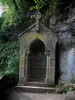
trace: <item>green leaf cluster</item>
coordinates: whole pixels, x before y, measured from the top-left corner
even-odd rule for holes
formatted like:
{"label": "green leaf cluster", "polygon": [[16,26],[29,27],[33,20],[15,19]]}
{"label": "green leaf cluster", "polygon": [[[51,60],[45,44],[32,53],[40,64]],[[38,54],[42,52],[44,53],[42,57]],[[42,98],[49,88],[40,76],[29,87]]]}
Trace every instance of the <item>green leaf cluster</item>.
{"label": "green leaf cluster", "polygon": [[14,73],[18,73],[19,63],[19,46],[18,42],[13,42],[11,43],[7,42],[9,43],[4,44],[6,43],[2,44],[1,42],[0,47],[0,72],[2,73],[3,71],[3,74]]}
{"label": "green leaf cluster", "polygon": [[[47,18],[48,19],[49,14],[55,14],[56,10],[56,6],[57,2],[56,0],[1,0],[0,2],[2,3],[5,8],[5,11],[2,17],[4,17],[4,20],[2,26],[3,31],[6,31],[7,28],[12,26],[15,27],[20,24],[26,22],[24,21],[28,21],[31,15],[35,13],[37,11],[39,11],[43,14],[41,15],[45,17],[44,22]],[[43,17],[42,18],[43,20]]]}
{"label": "green leaf cluster", "polygon": [[27,1],[25,0],[1,0],[0,2],[1,2],[4,8],[5,9],[3,14],[2,15],[2,16],[4,19],[2,26],[2,28],[5,32],[7,28],[11,26],[15,27],[17,25],[23,21],[21,20],[27,17],[28,17],[28,12],[29,8],[28,10],[29,5]]}
{"label": "green leaf cluster", "polygon": [[61,94],[66,94],[70,92],[75,90],[75,86],[74,88],[73,84],[69,85],[63,85],[62,87],[58,87],[56,90],[56,93]]}
{"label": "green leaf cluster", "polygon": [[30,7],[30,11],[34,10],[39,11],[43,11],[46,7],[48,9],[50,5],[50,2],[52,1],[46,0],[34,0],[34,4]]}

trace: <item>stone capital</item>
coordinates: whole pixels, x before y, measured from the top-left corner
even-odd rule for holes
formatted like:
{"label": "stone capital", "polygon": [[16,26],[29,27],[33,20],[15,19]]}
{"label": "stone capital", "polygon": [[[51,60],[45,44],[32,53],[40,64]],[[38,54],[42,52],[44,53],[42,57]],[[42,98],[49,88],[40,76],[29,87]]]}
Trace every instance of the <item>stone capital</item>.
{"label": "stone capital", "polygon": [[28,50],[26,50],[25,55],[31,54],[30,53],[30,51]]}
{"label": "stone capital", "polygon": [[45,56],[50,56],[50,50],[46,50],[45,54],[47,55]]}

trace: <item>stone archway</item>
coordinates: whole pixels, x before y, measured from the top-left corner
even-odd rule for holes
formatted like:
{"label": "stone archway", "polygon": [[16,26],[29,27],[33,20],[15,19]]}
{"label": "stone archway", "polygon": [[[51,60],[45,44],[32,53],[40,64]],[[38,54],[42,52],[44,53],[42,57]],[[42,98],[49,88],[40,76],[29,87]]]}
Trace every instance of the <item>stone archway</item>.
{"label": "stone archway", "polygon": [[45,46],[43,42],[43,41],[40,40],[40,39],[36,39],[32,41],[29,47],[30,53],[28,57],[28,75],[29,79],[28,77],[29,81],[41,82],[45,82],[46,72],[46,59],[45,50]]}

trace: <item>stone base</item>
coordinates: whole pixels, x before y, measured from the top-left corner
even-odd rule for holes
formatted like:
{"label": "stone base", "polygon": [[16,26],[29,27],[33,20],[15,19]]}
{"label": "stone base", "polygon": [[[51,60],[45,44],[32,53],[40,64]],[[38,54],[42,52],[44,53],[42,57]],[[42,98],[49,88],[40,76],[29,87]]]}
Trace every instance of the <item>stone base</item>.
{"label": "stone base", "polygon": [[19,77],[19,82],[24,84],[25,83],[28,81],[28,77]]}
{"label": "stone base", "polygon": [[45,84],[49,86],[54,86],[55,85],[54,80],[53,80],[50,78],[45,78]]}

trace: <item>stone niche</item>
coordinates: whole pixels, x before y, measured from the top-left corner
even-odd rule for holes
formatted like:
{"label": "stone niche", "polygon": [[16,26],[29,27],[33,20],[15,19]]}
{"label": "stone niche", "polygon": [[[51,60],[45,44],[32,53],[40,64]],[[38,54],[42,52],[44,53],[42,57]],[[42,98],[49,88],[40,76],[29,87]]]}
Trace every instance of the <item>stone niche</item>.
{"label": "stone niche", "polygon": [[34,23],[34,24],[20,34],[19,33],[20,49],[20,55],[19,70],[19,82],[23,83],[30,82],[43,82],[47,85],[54,85],[55,83],[55,54],[56,44],[58,40],[58,39],[55,33],[54,33],[49,29],[40,23],[39,24],[39,32],[36,31],[36,23]]}

